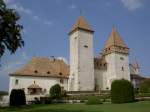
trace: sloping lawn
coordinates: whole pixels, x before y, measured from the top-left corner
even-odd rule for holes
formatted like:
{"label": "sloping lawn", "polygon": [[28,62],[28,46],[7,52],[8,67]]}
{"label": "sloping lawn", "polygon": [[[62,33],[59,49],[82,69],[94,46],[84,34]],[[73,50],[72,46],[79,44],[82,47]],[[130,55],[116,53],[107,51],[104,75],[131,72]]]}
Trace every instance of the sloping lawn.
{"label": "sloping lawn", "polygon": [[107,104],[93,105],[77,104],[59,104],[43,105],[35,105],[22,107],[16,108],[0,108],[0,112],[150,112],[150,101],[146,101],[144,102],[129,103],[123,104]]}

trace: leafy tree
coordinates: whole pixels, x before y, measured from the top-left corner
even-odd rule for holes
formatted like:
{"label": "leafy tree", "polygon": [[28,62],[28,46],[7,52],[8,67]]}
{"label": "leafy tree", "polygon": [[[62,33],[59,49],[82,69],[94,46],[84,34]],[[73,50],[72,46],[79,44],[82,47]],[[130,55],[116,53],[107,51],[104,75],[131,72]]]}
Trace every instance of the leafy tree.
{"label": "leafy tree", "polygon": [[18,48],[24,46],[24,41],[22,40],[21,31],[23,28],[23,26],[18,23],[18,21],[20,18],[20,17],[17,12],[13,9],[11,9],[7,8],[7,7],[3,0],[0,0],[0,57],[4,54],[7,49],[11,54],[15,52]]}
{"label": "leafy tree", "polygon": [[126,80],[122,79],[123,80],[116,80],[112,82],[111,89],[111,102],[114,103],[124,103],[133,102],[134,100],[134,92],[133,85],[131,84],[132,83]]}
{"label": "leafy tree", "polygon": [[150,79],[146,79],[142,81],[140,85],[139,91],[142,93],[150,93]]}
{"label": "leafy tree", "polygon": [[10,106],[16,106],[25,105],[26,103],[26,99],[25,95],[24,90],[20,89],[14,89],[11,91],[10,98]]}
{"label": "leafy tree", "polygon": [[50,88],[50,97],[53,99],[57,99],[61,98],[61,88],[59,84],[56,84]]}

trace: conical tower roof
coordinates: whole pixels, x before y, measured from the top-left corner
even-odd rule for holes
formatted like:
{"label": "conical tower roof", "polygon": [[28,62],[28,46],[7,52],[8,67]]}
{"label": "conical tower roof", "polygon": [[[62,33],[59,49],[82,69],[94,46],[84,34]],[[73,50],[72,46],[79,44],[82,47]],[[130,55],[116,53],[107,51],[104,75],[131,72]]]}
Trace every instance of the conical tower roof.
{"label": "conical tower roof", "polygon": [[111,32],[109,37],[105,44],[104,49],[108,48],[112,46],[122,47],[127,48],[128,48],[126,44],[125,44],[123,40],[120,36],[117,30],[115,30],[117,29],[113,27],[112,32]]}
{"label": "conical tower roof", "polygon": [[111,32],[109,37],[105,44],[103,51],[103,54],[106,54],[104,55],[109,54],[115,52],[125,54],[129,54],[129,49],[126,44],[125,44],[123,40],[120,36],[116,29],[113,27],[112,32]]}
{"label": "conical tower roof", "polygon": [[79,29],[91,32],[93,32],[92,28],[90,26],[84,18],[83,16],[79,16],[71,31],[69,32],[71,33]]}

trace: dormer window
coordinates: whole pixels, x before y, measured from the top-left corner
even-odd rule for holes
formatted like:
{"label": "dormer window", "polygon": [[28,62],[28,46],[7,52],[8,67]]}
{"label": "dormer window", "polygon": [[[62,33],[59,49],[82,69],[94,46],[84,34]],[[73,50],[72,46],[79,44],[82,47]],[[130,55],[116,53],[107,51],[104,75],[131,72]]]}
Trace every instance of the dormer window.
{"label": "dormer window", "polygon": [[38,73],[37,69],[36,71],[35,69],[34,73]]}
{"label": "dormer window", "polygon": [[50,71],[48,71],[47,74],[50,74]]}

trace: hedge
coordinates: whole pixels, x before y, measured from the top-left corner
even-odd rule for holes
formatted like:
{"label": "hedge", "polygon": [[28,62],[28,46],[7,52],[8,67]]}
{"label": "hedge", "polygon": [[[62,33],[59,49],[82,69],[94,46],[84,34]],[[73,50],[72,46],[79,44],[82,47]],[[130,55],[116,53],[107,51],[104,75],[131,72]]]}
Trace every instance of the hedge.
{"label": "hedge", "polygon": [[134,89],[132,84],[130,84],[132,83],[126,80],[122,79],[120,80],[116,80],[112,82],[111,87],[111,102],[114,103],[126,103],[135,101],[134,98]]}
{"label": "hedge", "polygon": [[26,105],[26,99],[25,95],[24,90],[20,89],[14,89],[11,91],[10,98],[10,106],[15,106]]}
{"label": "hedge", "polygon": [[53,99],[60,99],[61,97],[61,88],[59,84],[56,84],[50,88],[50,97]]}
{"label": "hedge", "polygon": [[142,81],[140,85],[139,91],[141,92],[139,93],[150,93],[150,79],[146,79]]}

